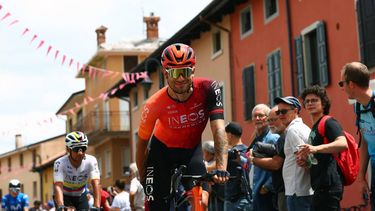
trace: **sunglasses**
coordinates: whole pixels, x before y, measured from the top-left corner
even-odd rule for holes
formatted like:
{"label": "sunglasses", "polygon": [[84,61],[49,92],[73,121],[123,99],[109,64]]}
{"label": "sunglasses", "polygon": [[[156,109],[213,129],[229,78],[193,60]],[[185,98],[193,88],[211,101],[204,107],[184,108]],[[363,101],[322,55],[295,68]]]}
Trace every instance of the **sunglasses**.
{"label": "sunglasses", "polygon": [[345,85],[343,84],[348,82],[344,81],[339,81],[338,83],[339,87],[343,87]]}
{"label": "sunglasses", "polygon": [[191,76],[193,72],[193,68],[189,67],[184,67],[186,68],[174,68],[166,69],[166,71],[169,77],[176,79],[180,77],[181,74],[183,76],[181,77],[187,78]]}
{"label": "sunglasses", "polygon": [[278,119],[279,118],[269,118],[267,121],[270,123],[276,122]]}
{"label": "sunglasses", "polygon": [[10,190],[10,191],[15,192],[20,192],[20,188],[11,187]]}
{"label": "sunglasses", "polygon": [[81,147],[76,147],[72,148],[72,151],[77,153],[80,152],[85,152],[87,149],[88,148],[83,146]]}
{"label": "sunglasses", "polygon": [[284,115],[288,113],[288,111],[294,110],[294,108],[290,108],[292,109],[280,109],[275,112],[277,115]]}
{"label": "sunglasses", "polygon": [[312,98],[314,99],[307,99],[303,101],[305,102],[303,102],[305,105],[310,103],[313,104],[318,102],[320,100],[316,98]]}

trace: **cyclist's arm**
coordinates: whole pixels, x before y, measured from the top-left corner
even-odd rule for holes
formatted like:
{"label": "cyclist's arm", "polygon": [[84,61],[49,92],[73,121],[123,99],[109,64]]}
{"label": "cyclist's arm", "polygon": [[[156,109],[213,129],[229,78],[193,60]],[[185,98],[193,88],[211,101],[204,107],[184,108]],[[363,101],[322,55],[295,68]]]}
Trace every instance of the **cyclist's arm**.
{"label": "cyclist's arm", "polygon": [[91,182],[92,188],[93,186],[94,198],[94,205],[92,206],[99,208],[100,206],[101,194],[101,190],[100,179],[92,179]]}
{"label": "cyclist's arm", "polygon": [[139,137],[139,139],[137,143],[136,152],[136,162],[139,173],[141,184],[144,180],[145,172],[145,162],[147,158],[147,149],[148,141],[143,139]]}
{"label": "cyclist's arm", "polygon": [[215,155],[216,167],[218,170],[222,170],[226,171],[227,167],[228,151],[228,144],[227,139],[225,133],[225,123],[223,119],[216,119],[211,121],[210,120],[210,124],[214,140],[214,147]]}
{"label": "cyclist's arm", "polygon": [[55,199],[57,206],[61,206],[64,205],[63,196],[63,182],[55,182],[54,185],[54,191]]}
{"label": "cyclist's arm", "polygon": [[23,197],[23,209],[24,211],[28,211],[29,209],[29,199],[28,195],[24,194]]}

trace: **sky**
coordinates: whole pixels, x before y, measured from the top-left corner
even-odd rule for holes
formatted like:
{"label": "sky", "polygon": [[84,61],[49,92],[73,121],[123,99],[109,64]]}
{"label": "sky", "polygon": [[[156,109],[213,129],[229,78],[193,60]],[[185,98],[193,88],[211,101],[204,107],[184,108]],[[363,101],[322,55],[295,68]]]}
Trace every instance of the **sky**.
{"label": "sky", "polygon": [[[68,0],[61,1],[53,0],[20,0],[4,1],[0,0],[0,113],[0,155],[15,149],[15,134],[22,134],[23,145],[27,145],[54,137],[65,133],[65,121],[63,117],[56,117],[56,113],[69,97],[73,93],[84,89],[84,80],[75,78],[77,71],[74,64],[70,68],[68,64],[71,58],[76,62],[87,63],[97,50],[95,29],[102,25],[107,26],[106,43],[114,43],[126,39],[141,39],[146,37],[146,27],[143,21],[143,16],[149,16],[151,12],[160,17],[159,28],[159,37],[167,39],[179,30],[201,11],[212,0],[191,0],[187,1],[175,0],[171,1],[161,0]],[[63,55],[66,55],[66,60],[62,65]],[[60,51],[55,60],[56,50]],[[49,45],[52,50],[47,54]]]}

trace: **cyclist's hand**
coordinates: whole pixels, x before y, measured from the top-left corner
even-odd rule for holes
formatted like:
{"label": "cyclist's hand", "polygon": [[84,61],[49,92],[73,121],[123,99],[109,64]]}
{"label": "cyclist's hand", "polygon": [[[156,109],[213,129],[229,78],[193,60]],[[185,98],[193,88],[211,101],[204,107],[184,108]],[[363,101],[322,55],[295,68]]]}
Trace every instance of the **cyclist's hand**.
{"label": "cyclist's hand", "polygon": [[215,170],[214,172],[213,181],[216,183],[222,184],[228,181],[229,179],[230,173],[225,170]]}

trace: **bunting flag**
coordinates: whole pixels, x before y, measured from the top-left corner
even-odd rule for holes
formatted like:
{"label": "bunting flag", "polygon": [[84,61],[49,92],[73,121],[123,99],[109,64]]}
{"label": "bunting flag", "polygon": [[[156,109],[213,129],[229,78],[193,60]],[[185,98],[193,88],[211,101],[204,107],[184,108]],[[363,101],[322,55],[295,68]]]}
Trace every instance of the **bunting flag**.
{"label": "bunting flag", "polygon": [[27,32],[31,31],[27,28],[26,27],[22,34],[23,37]]}
{"label": "bunting flag", "polygon": [[11,26],[19,22],[18,20],[15,20],[11,22],[8,26]]}
{"label": "bunting flag", "polygon": [[50,52],[52,48],[52,46],[50,45],[47,50],[47,55],[46,53],[47,57]]}
{"label": "bunting flag", "polygon": [[37,38],[37,35],[34,34],[33,38],[31,39],[30,44]]}
{"label": "bunting flag", "polygon": [[62,64],[63,66],[66,59],[66,55],[63,55],[61,66]]}
{"label": "bunting flag", "polygon": [[54,59],[56,60],[57,56],[58,58],[59,50],[56,50],[55,53]]}
{"label": "bunting flag", "polygon": [[7,13],[2,17],[0,21],[2,21],[12,15],[10,14],[12,13],[7,12],[9,13]]}
{"label": "bunting flag", "polygon": [[41,46],[42,48],[43,43],[44,45],[44,40],[41,40],[38,46],[37,47],[38,50]]}
{"label": "bunting flag", "polygon": [[69,64],[69,69],[72,65],[74,60],[71,58]]}

